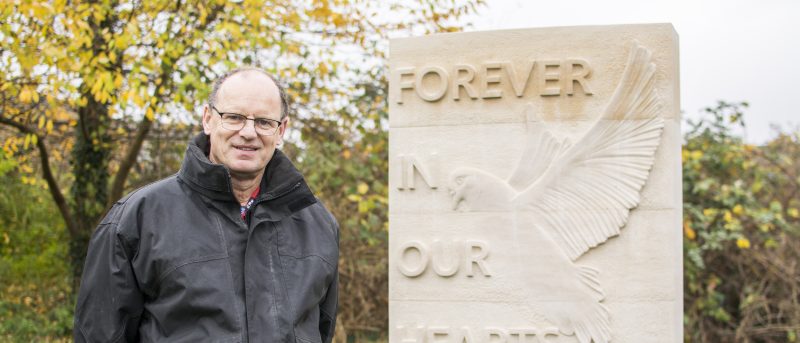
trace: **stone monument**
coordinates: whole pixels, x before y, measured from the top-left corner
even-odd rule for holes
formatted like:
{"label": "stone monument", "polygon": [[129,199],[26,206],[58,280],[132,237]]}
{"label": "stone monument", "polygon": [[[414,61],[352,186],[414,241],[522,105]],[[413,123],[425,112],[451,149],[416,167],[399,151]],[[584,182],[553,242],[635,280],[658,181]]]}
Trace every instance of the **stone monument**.
{"label": "stone monument", "polygon": [[571,27],[446,34],[390,41],[390,183],[389,304],[391,342],[581,342],[682,342],[682,186],[680,162],[680,127],[677,35],[670,24]]}

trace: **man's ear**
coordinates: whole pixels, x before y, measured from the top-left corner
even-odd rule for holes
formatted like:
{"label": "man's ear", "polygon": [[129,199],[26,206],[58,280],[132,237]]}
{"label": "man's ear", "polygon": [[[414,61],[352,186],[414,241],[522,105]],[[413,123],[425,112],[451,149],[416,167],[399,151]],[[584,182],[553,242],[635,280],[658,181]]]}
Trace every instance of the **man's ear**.
{"label": "man's ear", "polygon": [[210,135],[211,133],[211,119],[212,111],[209,105],[205,104],[203,107],[203,114],[202,118],[203,130],[206,135]]}
{"label": "man's ear", "polygon": [[279,136],[277,141],[278,145],[283,143],[283,137],[286,131],[289,124],[289,117],[285,117],[287,118],[282,119],[282,123],[280,127],[279,128]]}

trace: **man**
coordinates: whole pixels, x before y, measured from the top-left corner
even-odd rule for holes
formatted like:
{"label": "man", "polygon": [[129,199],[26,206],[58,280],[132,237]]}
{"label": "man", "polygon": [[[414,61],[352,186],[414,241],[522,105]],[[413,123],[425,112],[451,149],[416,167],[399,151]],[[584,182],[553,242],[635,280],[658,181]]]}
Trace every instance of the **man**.
{"label": "man", "polygon": [[331,342],[334,330],[337,302],[338,227],[333,217],[312,194],[301,175],[277,146],[281,143],[288,122],[287,96],[273,78],[260,69],[247,68],[231,71],[214,83],[208,103],[203,110],[203,133],[190,142],[181,170],[175,175],[137,190],[116,203],[96,229],[90,244],[76,308],[74,334],[77,342]]}

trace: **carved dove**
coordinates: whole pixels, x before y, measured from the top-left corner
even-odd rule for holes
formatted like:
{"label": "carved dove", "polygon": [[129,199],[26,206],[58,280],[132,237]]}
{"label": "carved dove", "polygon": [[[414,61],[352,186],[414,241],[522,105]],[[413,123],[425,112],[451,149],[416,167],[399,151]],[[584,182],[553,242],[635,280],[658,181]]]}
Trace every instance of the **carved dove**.
{"label": "carved dove", "polygon": [[533,230],[538,260],[532,261],[523,273],[529,273],[525,283],[527,296],[538,304],[535,310],[557,326],[563,334],[576,336],[580,343],[605,343],[611,340],[610,319],[596,269],[576,264],[576,260],[590,249],[619,234],[627,222],[631,209],[639,205],[641,190],[649,175],[664,124],[659,116],[660,100],[655,88],[655,67],[648,50],[634,42],[622,78],[604,112],[576,144],[557,139],[545,128],[531,124],[535,115],[530,106],[527,111],[528,131],[523,153],[512,175],[506,180],[476,168],[458,168],[449,175],[448,185],[455,209],[482,211],[508,211],[514,214],[515,230]]}

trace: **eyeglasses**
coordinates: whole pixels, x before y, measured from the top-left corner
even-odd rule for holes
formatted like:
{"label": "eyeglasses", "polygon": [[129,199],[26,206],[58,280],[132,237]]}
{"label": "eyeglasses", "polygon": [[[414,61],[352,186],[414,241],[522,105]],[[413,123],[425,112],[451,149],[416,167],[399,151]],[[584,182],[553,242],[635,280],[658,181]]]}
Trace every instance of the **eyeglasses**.
{"label": "eyeglasses", "polygon": [[209,106],[220,115],[222,120],[222,127],[229,130],[238,131],[244,128],[248,120],[253,121],[256,132],[260,135],[269,136],[274,135],[281,124],[281,121],[265,118],[249,118],[241,114],[229,112],[222,112],[215,108],[213,104]]}

